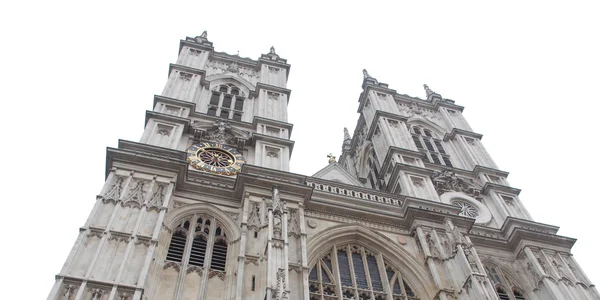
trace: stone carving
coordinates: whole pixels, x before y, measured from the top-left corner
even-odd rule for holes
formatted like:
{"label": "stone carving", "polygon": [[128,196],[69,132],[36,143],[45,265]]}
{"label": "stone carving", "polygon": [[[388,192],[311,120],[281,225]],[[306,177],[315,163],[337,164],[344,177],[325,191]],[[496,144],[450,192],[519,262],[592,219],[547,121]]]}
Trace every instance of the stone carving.
{"label": "stone carving", "polygon": [[63,295],[62,300],[71,300],[72,297],[75,296],[76,292],[79,287],[78,285],[70,284],[65,284],[64,287],[64,291],[65,291]]}
{"label": "stone carving", "polygon": [[535,269],[532,263],[530,262],[528,262],[527,265],[527,269],[530,271],[534,278],[537,286],[538,282],[542,281],[541,280],[541,277],[537,271]]}
{"label": "stone carving", "polygon": [[128,195],[126,196],[121,204],[124,206],[135,207],[140,208],[144,200],[145,196],[145,192],[144,188],[148,181],[142,180],[132,180],[131,185],[134,187],[130,189]]}
{"label": "stone carving", "polygon": [[481,201],[481,191],[482,187],[476,183],[471,179],[462,178],[457,176],[454,172],[446,170],[441,172],[435,172],[431,178],[435,188],[439,195],[444,194],[442,193],[453,191],[462,192],[469,196]]}
{"label": "stone carving", "polygon": [[279,100],[280,94],[278,93],[271,92],[267,92],[268,98],[269,100],[273,100],[275,101]]}
{"label": "stone carving", "polygon": [[249,230],[253,230],[258,231],[261,229],[261,223],[260,216],[259,203],[251,200],[250,205],[250,210],[247,223],[248,224],[247,226]]}
{"label": "stone carving", "polygon": [[568,278],[565,274],[563,270],[563,269],[562,265],[555,260],[553,260],[552,263],[553,265],[556,269],[558,273],[560,279],[561,278]]}
{"label": "stone carving", "polygon": [[435,243],[432,238],[431,234],[428,234],[426,237],[428,246],[430,251],[431,256],[438,259],[442,258],[438,248],[436,247]]}
{"label": "stone carving", "polygon": [[116,203],[119,199],[122,192],[123,186],[123,185],[125,178],[124,176],[116,176],[114,183],[110,186],[109,190],[105,194],[103,198],[103,202],[106,203],[111,202]]}
{"label": "stone carving", "polygon": [[227,71],[234,73],[239,73],[240,69],[239,71],[239,67],[237,63],[237,62],[233,61],[229,66],[227,69]]}
{"label": "stone carving", "polygon": [[289,209],[288,226],[288,236],[292,236],[296,238],[300,238],[300,232],[299,219],[298,210],[296,209]]}
{"label": "stone carving", "polygon": [[273,299],[284,300],[288,299],[288,295],[286,283],[286,278],[285,269],[281,268],[279,268],[276,274],[277,281],[276,288],[272,290],[272,297]]}
{"label": "stone carving", "polygon": [[272,46],[270,49],[269,54],[275,54],[276,56],[275,48]]}
{"label": "stone carving", "polygon": [[255,69],[246,67],[240,65],[236,62],[227,63],[219,61],[212,60],[206,64],[207,72],[210,68],[212,75],[220,74],[228,72],[235,73],[241,76],[247,76],[250,81],[254,77],[258,78],[259,76],[258,72]]}
{"label": "stone carving", "polygon": [[476,262],[476,258],[475,258],[471,248],[469,247],[465,247],[464,250],[465,255],[472,271],[476,273],[479,273],[480,271],[478,267]]}
{"label": "stone carving", "polygon": [[118,294],[118,300],[131,300],[133,296],[133,294],[129,292],[121,292],[119,293]]}
{"label": "stone carving", "polygon": [[150,201],[147,204],[147,210],[149,210],[153,209],[157,211],[159,211],[163,203],[164,197],[164,191],[165,185],[160,183],[156,183],[157,187],[156,190],[151,197]]}
{"label": "stone carving", "polygon": [[432,110],[420,107],[415,101],[411,105],[396,101],[397,105],[399,109],[401,115],[411,118],[414,117],[421,117],[425,119],[440,125],[442,119],[438,116],[436,112]]}
{"label": "stone carving", "polygon": [[429,97],[430,95],[437,94],[431,90],[428,86],[427,84],[423,84],[423,86],[426,92],[426,96]]}
{"label": "stone carving", "polygon": [[165,269],[172,268],[178,272],[180,271],[181,267],[180,263],[175,262],[171,261],[166,261],[163,267],[163,269]]}
{"label": "stone carving", "polygon": [[123,242],[128,243],[130,240],[130,236],[120,235],[122,234],[115,234],[114,232],[112,233],[111,233],[108,239],[109,241],[114,240],[118,243]]}
{"label": "stone carving", "polygon": [[201,38],[206,39],[207,39],[207,32],[205,29],[205,32],[204,30],[200,36]]}
{"label": "stone carving", "polygon": [[215,276],[217,276],[220,278],[218,279],[224,280],[225,278],[225,272],[217,270],[215,270],[211,269],[208,275],[209,279]]}
{"label": "stone carving", "polygon": [[317,227],[318,224],[317,224],[316,220],[310,219],[308,221],[307,219],[307,224],[310,228],[314,228],[313,229]]}
{"label": "stone carving", "polygon": [[203,51],[196,49],[190,48],[189,50],[190,54],[195,56],[199,56]]}
{"label": "stone carving", "polygon": [[220,121],[215,121],[214,125],[215,129],[207,131],[205,138],[216,142],[222,144],[230,144],[235,145],[236,141],[235,136],[226,131],[232,129],[229,123],[218,120]]}
{"label": "stone carving", "polygon": [[540,259],[542,258],[537,257],[537,260],[541,267],[543,271],[546,275],[550,275],[549,274],[544,262]]}
{"label": "stone carving", "polygon": [[91,294],[92,297],[91,300],[99,300],[101,299],[103,295],[107,293],[107,291],[101,288],[90,287],[89,290]]}
{"label": "stone carving", "polygon": [[91,237],[95,237],[101,239],[103,235],[103,232],[99,231],[91,231],[85,236],[89,238]]}
{"label": "stone carving", "polygon": [[204,275],[203,274],[203,268],[198,266],[189,266],[186,271],[186,274],[193,273],[191,272],[195,272],[200,276]]}
{"label": "stone carving", "polygon": [[188,73],[180,72],[179,77],[182,81],[190,81],[193,75]]}

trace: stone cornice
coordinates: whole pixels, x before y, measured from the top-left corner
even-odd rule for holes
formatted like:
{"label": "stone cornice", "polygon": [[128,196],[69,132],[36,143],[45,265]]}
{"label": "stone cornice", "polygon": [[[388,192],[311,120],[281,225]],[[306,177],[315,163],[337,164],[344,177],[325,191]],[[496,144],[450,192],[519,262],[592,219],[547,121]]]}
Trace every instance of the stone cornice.
{"label": "stone cornice", "polygon": [[263,54],[258,60],[258,63],[259,69],[262,68],[262,65],[265,64],[285,69],[286,71],[286,81],[289,77],[289,76],[291,65],[287,64],[287,60],[280,58],[277,60],[273,60],[269,59],[268,55]]}
{"label": "stone cornice", "polygon": [[172,98],[159,95],[154,95],[154,99],[153,106],[154,108],[158,102],[161,102],[187,108],[189,109],[190,113],[194,112],[196,107],[195,103]]}
{"label": "stone cornice", "polygon": [[201,76],[200,83],[203,87],[206,83],[205,79],[206,77],[206,71],[204,70],[199,69],[185,66],[177,64],[169,64],[169,70],[168,75],[169,77],[173,69],[175,69],[189,73],[194,74]]}
{"label": "stone cornice", "polygon": [[442,140],[446,142],[453,139],[457,134],[474,138],[480,140],[481,140],[483,136],[484,135],[473,132],[457,128],[453,128],[450,133],[445,134]]}
{"label": "stone cornice", "polygon": [[293,124],[276,120],[262,117],[255,116],[252,123],[253,129],[257,129],[258,123],[263,123],[265,124],[287,129],[289,134],[288,133],[289,137],[291,137],[293,126]]}
{"label": "stone cornice", "polygon": [[284,88],[267,84],[260,82],[256,84],[256,88],[254,92],[252,92],[253,96],[258,99],[258,94],[262,89],[274,92],[282,93],[287,95],[287,102],[289,103],[290,98],[291,94],[291,90]]}
{"label": "stone cornice", "polygon": [[[188,40],[180,40],[179,51],[180,54],[183,47],[184,46],[188,46],[193,48],[198,49],[204,50],[211,53],[214,51],[214,47],[212,46],[212,42],[206,41],[205,41],[201,44],[197,42]],[[188,37],[190,39],[194,39],[189,37]]]}
{"label": "stone cornice", "polygon": [[521,191],[520,189],[507,186],[490,182],[486,182],[482,190],[482,194],[488,195],[490,190],[495,190],[506,193],[510,194],[519,195]]}
{"label": "stone cornice", "polygon": [[269,135],[265,135],[260,133],[254,133],[251,138],[255,141],[259,140],[268,142],[273,144],[280,145],[285,145],[289,147],[289,153],[290,157],[291,157],[293,149],[295,142],[291,140],[275,137]]}
{"label": "stone cornice", "polygon": [[186,153],[182,151],[174,150],[168,148],[158,147],[142,143],[130,142],[132,141],[119,140],[118,148],[107,147],[107,157],[105,173],[107,177],[113,165],[117,162],[121,162],[131,164],[137,164],[141,166],[150,167],[154,169],[164,170],[170,172],[180,173],[187,169]]}
{"label": "stone cornice", "polygon": [[147,125],[149,120],[151,119],[160,120],[173,123],[180,124],[184,125],[184,132],[187,132],[190,124],[191,119],[179,117],[168,114],[161,113],[153,111],[146,111],[145,122],[145,126]]}
{"label": "stone cornice", "polygon": [[550,248],[560,248],[555,250],[563,251],[571,249],[576,241],[576,239],[557,235],[558,227],[536,222],[512,217],[508,217],[500,229],[481,226],[474,226],[470,233],[470,237],[473,243],[479,246],[508,250],[515,252],[529,245],[537,246],[544,245]]}
{"label": "stone cornice", "polygon": [[381,86],[369,84],[365,86],[363,91],[360,95],[358,101],[359,102],[359,106],[357,110],[358,113],[361,113],[367,98],[370,91],[371,90],[378,91],[384,93],[395,95],[396,91],[392,89],[387,88],[387,85]]}
{"label": "stone cornice", "polygon": [[504,171],[492,168],[479,165],[478,166],[477,164],[473,170],[473,175],[478,176],[482,173],[491,174],[489,175],[494,175],[506,178],[509,174],[509,172]]}
{"label": "stone cornice", "polygon": [[[408,121],[408,117],[403,116],[380,110],[376,110],[373,119],[372,124],[378,124],[379,118],[384,117],[393,119],[401,121],[406,123]],[[370,141],[371,140],[377,126],[370,126],[369,130],[365,138]]]}

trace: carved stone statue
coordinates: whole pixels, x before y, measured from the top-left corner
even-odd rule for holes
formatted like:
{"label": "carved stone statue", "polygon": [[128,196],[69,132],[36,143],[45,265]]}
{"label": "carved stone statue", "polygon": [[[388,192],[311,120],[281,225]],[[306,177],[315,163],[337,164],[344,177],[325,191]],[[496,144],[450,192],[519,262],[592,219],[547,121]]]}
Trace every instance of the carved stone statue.
{"label": "carved stone statue", "polygon": [[269,53],[272,54],[276,54],[275,49],[272,45],[272,47],[270,49]]}
{"label": "carved stone statue", "polygon": [[480,195],[482,187],[470,179],[461,178],[457,176],[453,171],[446,170],[439,172],[435,172],[431,178],[435,188],[439,195],[444,194],[442,193],[453,191],[462,192],[478,200],[482,200]]}

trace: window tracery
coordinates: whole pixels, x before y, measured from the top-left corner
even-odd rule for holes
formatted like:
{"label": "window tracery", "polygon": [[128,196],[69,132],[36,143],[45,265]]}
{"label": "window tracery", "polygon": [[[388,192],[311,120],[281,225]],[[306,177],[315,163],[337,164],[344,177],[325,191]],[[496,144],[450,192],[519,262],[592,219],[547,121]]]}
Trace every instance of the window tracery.
{"label": "window tracery", "polygon": [[175,263],[183,270],[202,268],[211,272],[215,271],[224,275],[226,263],[228,246],[228,240],[226,234],[217,220],[213,217],[196,214],[185,219],[174,229],[167,253],[165,266]]}
{"label": "window tracery", "polygon": [[453,167],[449,156],[443,147],[442,142],[432,131],[421,126],[417,125],[407,125],[408,129],[411,134],[412,134],[412,138],[418,150],[425,155],[425,159],[430,162],[435,164],[448,166],[449,167]]}
{"label": "window tracery", "polygon": [[[386,261],[383,256],[361,246],[349,244],[334,247],[316,262],[309,274],[310,300],[356,299],[363,300],[380,300],[389,299],[388,296],[395,300],[420,300],[407,282],[403,280],[402,273]],[[342,292],[341,299],[337,294],[337,290]]]}
{"label": "window tracery", "polygon": [[488,264],[484,266],[487,274],[492,284],[496,287],[495,290],[500,300],[527,300],[524,293],[521,288],[513,285],[511,280],[509,280],[507,275],[498,267],[493,265]]}
{"label": "window tracery", "polygon": [[209,102],[207,114],[213,116],[220,116],[221,118],[232,119],[237,121],[241,121],[245,98],[244,92],[239,88],[233,84],[223,84],[214,88]]}

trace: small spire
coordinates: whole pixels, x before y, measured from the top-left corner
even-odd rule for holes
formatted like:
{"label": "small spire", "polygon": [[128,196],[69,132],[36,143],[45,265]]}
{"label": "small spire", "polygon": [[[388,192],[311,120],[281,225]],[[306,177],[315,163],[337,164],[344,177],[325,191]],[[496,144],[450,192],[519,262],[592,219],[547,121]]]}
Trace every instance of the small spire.
{"label": "small spire", "polygon": [[276,54],[275,49],[272,45],[272,47],[270,49],[269,53],[272,54]]}
{"label": "small spire", "polygon": [[345,126],[344,129],[344,140],[348,140],[351,139],[350,135],[347,128]]}
{"label": "small spire", "polygon": [[378,83],[377,79],[373,77],[368,73],[366,69],[363,69],[363,79],[366,80],[370,80],[376,84],[378,84]]}
{"label": "small spire", "polygon": [[430,95],[436,93],[434,92],[429,88],[427,84],[423,84],[423,86],[426,92],[426,96],[429,97]]}
{"label": "small spire", "polygon": [[337,162],[336,161],[336,157],[331,153],[330,152],[327,156],[329,160],[328,159],[329,164]]}
{"label": "small spire", "polygon": [[200,36],[202,38],[206,39],[207,37],[207,32],[205,29],[205,32],[204,30]]}
{"label": "small spire", "polygon": [[366,69],[363,69],[363,75],[364,79],[371,78],[372,78],[369,74]]}

